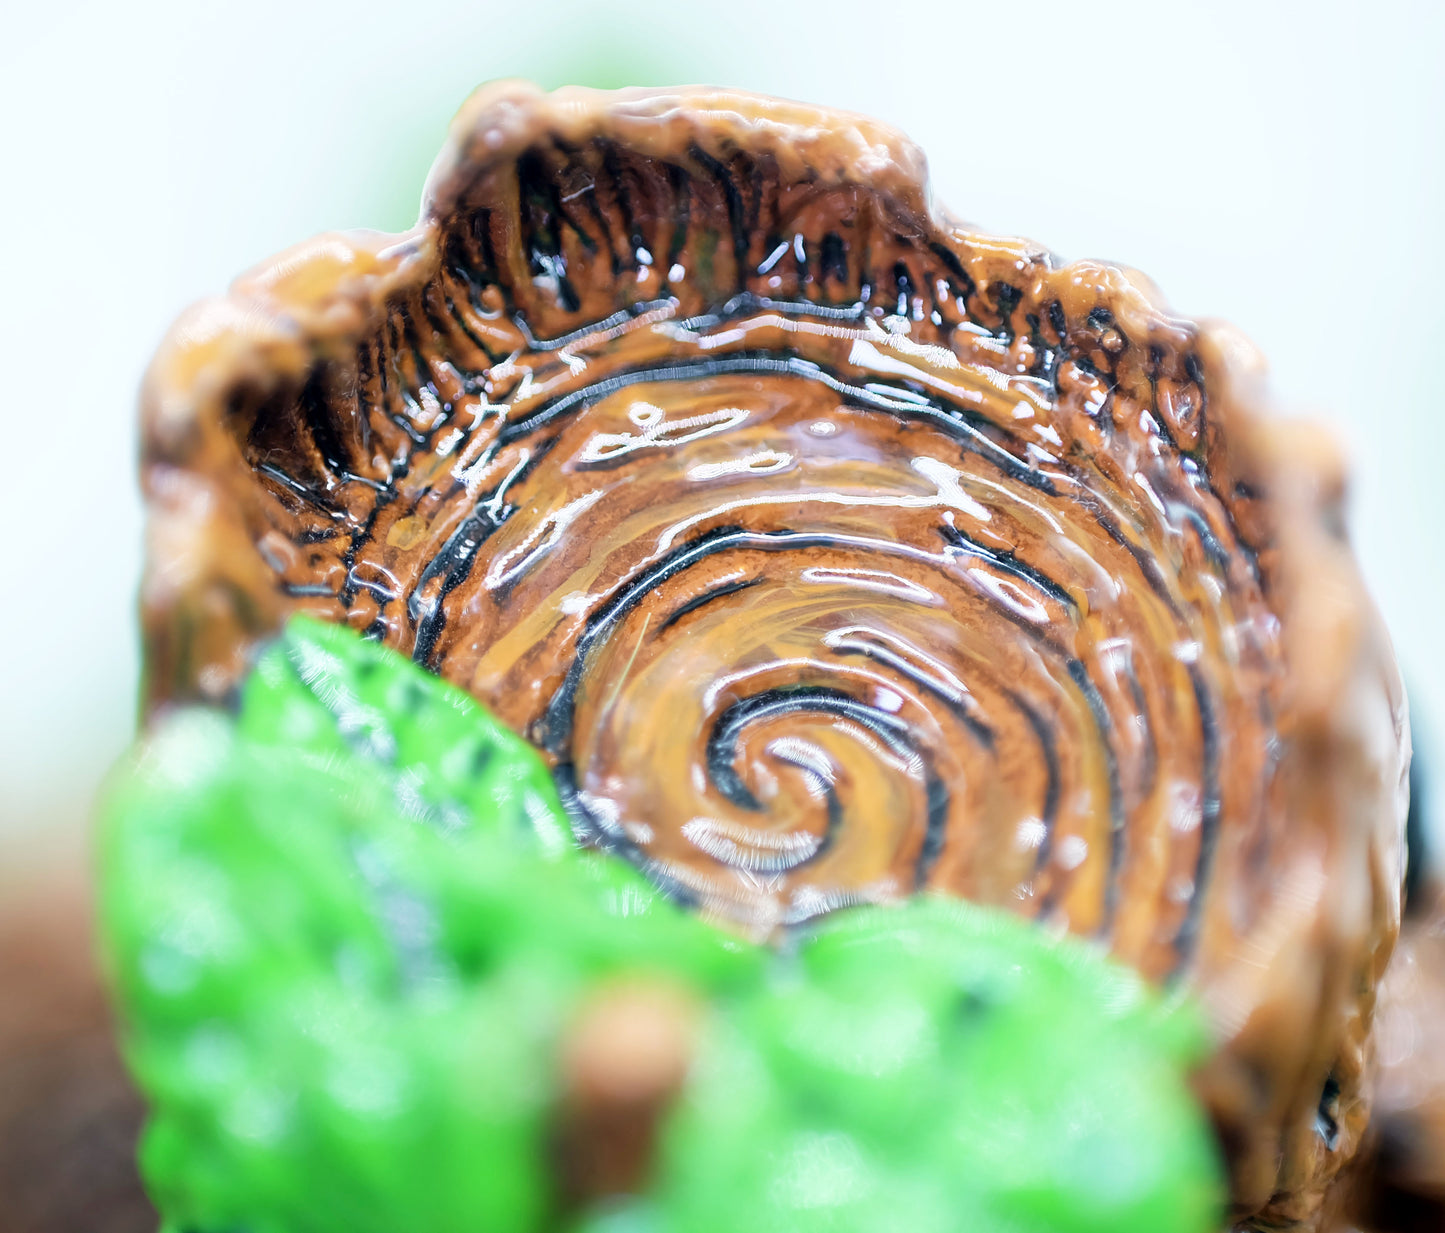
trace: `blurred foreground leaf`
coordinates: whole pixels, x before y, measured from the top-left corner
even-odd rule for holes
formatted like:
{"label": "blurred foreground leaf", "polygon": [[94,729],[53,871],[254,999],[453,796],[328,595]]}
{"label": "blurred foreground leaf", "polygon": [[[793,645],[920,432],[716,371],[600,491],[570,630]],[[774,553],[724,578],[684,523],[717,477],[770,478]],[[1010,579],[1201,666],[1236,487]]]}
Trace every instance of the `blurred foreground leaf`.
{"label": "blurred foreground leaf", "polygon": [[[1210,1133],[1184,1079],[1206,1044],[1186,1006],[1165,1007],[1141,982],[1080,941],[1058,940],[1001,912],[934,898],[839,913],[791,938],[778,954],[739,941],[673,905],[621,859],[576,850],[549,775],[535,750],[459,691],[346,630],[298,620],[261,657],[243,691],[238,716],[194,709],[163,721],[116,776],[103,823],[102,923],[132,1068],[153,1109],[141,1151],[144,1175],[171,1233],[466,1233],[552,1229],[716,1233],[748,1230],[931,1233],[1209,1233],[1218,1226],[1222,1188]],[[601,984],[640,978],[670,982],[706,1006],[689,1079],[666,1123],[649,1192],[571,1216],[559,1209],[553,1150],[560,1099],[558,1049],[580,1008]]]}

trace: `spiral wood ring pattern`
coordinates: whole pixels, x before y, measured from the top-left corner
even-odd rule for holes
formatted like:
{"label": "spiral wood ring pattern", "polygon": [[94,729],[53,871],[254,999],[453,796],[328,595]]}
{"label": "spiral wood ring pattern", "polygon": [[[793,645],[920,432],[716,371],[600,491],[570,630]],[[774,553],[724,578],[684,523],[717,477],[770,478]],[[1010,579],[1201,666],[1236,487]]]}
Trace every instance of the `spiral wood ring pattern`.
{"label": "spiral wood ring pattern", "polygon": [[[1393,666],[1338,532],[1339,461],[1312,433],[1271,424],[1249,410],[1253,360],[1233,335],[1168,315],[1128,272],[965,230],[929,209],[921,156],[903,138],[861,119],[760,98],[706,91],[542,94],[510,83],[480,91],[459,116],[413,233],[324,237],[277,259],[177,325],[147,381],[145,467],[153,539],[145,599],[150,704],[227,697],[258,641],[296,609],[361,628],[465,687],[546,752],[582,838],[636,861],[681,898],[759,934],[850,902],[935,890],[1002,904],[1099,938],[1153,979],[1187,982],[1212,1010],[1223,1048],[1202,1082],[1234,1156],[1239,1209],[1307,1223],[1364,1124],[1363,1073],[1372,989],[1397,925],[1403,712]],[[1336,1134],[1318,1133],[1321,1090],[1330,1090]]]}

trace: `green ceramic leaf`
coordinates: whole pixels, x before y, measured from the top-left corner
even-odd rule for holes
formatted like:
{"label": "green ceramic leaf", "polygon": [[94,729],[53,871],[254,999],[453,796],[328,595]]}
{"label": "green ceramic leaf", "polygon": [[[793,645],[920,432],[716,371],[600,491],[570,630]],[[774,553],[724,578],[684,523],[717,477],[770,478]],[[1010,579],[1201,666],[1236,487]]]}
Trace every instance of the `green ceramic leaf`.
{"label": "green ceramic leaf", "polygon": [[449,829],[474,819],[491,828],[534,831],[545,852],[555,856],[572,849],[572,837],[550,776],[533,746],[489,715],[473,698],[380,644],[363,639],[347,629],[298,616],[260,658],[244,685],[239,730],[254,741],[304,750],[324,758],[351,754],[394,773],[401,808]]}
{"label": "green ceramic leaf", "polygon": [[[236,714],[184,711],[161,723],[117,775],[104,813],[101,918],[131,1066],[152,1108],[141,1163],[168,1233],[469,1233],[585,1227],[591,1233],[733,1233],[734,1229],[851,1233],[1214,1233],[1223,1186],[1210,1133],[1185,1081],[1206,1043],[1187,1005],[1167,1003],[1087,944],[1052,936],[1002,912],[936,899],[838,913],[767,952],[676,908],[620,859],[576,850],[549,775],[535,750],[458,691],[348,631],[297,620],[257,662]],[[580,1213],[558,1212],[551,1169],[559,1037],[597,983],[643,973],[687,987],[707,1009],[691,1079],[666,1124],[650,1193]]]}
{"label": "green ceramic leaf", "polygon": [[962,1229],[991,1233],[1212,1233],[1220,1227],[1222,1187],[1212,1136],[1184,1079],[1206,1045],[1194,1016],[1184,1007],[1165,1008],[1139,981],[1082,943],[1057,938],[1001,912],[941,899],[918,899],[894,908],[861,908],[826,919],[802,944],[795,963],[776,973],[771,986],[720,1022],[673,1126],[652,1215],[659,1229],[711,1233],[739,1229],[847,1233],[931,1233]]}
{"label": "green ceramic leaf", "polygon": [[103,819],[102,927],[123,1019],[127,1058],[153,1110],[140,1153],[147,1183],[170,1228],[201,1233],[346,1233],[543,1228],[553,1200],[547,1169],[547,1118],[554,1101],[556,1040],[584,993],[606,977],[654,972],[719,990],[755,977],[759,955],[661,899],[635,870],[611,857],[573,852],[561,860],[518,836],[564,834],[561,811],[536,753],[454,692],[395,655],[308,625],[292,628],[256,671],[244,694],[239,721],[212,711],[186,711],[165,721],[117,776]]}

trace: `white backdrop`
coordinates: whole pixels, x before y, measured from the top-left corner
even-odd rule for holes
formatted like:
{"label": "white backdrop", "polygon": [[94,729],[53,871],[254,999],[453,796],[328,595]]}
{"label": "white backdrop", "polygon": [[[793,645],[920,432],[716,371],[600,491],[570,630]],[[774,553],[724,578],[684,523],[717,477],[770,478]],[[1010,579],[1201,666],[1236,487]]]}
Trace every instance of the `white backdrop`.
{"label": "white backdrop", "polygon": [[1074,0],[788,4],[784,0],[615,4],[414,0],[392,6],[364,0],[131,0],[124,4],[51,0],[29,12],[5,12],[0,50],[0,334],[4,467],[0,490],[0,842],[13,849],[80,833],[97,783],[131,733],[137,667],[133,596],[139,563],[140,511],[134,480],[134,396],[147,357],[176,311],[273,251],[324,228],[408,226],[447,118],[474,84],[496,75],[601,85],[713,81],[869,112],[901,126],[930,153],[937,195],[958,214],[994,230],[1031,235],[1064,255],[1110,257],[1148,272],[1181,312],[1233,319],[1269,354],[1281,403],[1332,422],[1356,459],[1352,530],[1372,587],[1393,630],[1435,775],[1434,801],[1445,802],[1445,543],[1441,540],[1442,454],[1437,368],[1445,353],[1445,5],[1438,0],[1278,0],[1087,4]]}

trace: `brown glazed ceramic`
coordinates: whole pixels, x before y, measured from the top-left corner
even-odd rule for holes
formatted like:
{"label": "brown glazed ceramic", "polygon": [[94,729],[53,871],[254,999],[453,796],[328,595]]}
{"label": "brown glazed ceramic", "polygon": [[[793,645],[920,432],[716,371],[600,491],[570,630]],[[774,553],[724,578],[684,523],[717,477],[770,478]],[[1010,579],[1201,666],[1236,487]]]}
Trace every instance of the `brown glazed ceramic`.
{"label": "brown glazed ceramic", "polygon": [[257,645],[295,610],[352,625],[465,687],[546,753],[583,840],[618,851],[713,917],[760,936],[846,903],[934,890],[1001,905],[1106,942],[1120,958],[1203,1001],[1221,1046],[1199,1081],[1231,1156],[1238,1217],[1308,1229],[1365,1128],[1373,994],[1398,928],[1407,732],[1395,665],[1341,530],[1342,460],[1317,432],[1263,418],[1254,353],[1231,333],[1171,315],[1137,274],[966,229],[931,206],[917,148],[870,120],[771,99],[710,90],[543,93],[507,83],[476,94],[457,119],[411,233],[329,235],[281,255],[178,323],[148,375],[143,426],[150,555],[143,596],[150,706],[229,698]]}

